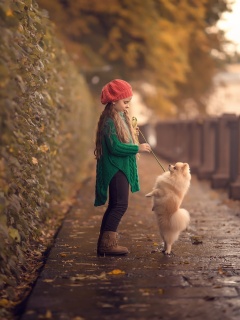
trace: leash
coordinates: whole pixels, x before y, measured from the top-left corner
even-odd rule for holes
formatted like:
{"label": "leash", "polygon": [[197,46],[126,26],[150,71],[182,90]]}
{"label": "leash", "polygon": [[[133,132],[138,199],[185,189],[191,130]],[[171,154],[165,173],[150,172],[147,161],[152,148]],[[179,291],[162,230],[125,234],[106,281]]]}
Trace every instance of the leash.
{"label": "leash", "polygon": [[[166,171],[160,162],[158,158],[155,153],[154,153],[152,149],[151,148],[151,152],[158,163],[161,167],[164,172]],[[137,119],[136,117],[132,117],[132,125],[135,130],[137,127]],[[145,137],[139,128],[138,129],[141,135],[145,142],[149,144]]]}

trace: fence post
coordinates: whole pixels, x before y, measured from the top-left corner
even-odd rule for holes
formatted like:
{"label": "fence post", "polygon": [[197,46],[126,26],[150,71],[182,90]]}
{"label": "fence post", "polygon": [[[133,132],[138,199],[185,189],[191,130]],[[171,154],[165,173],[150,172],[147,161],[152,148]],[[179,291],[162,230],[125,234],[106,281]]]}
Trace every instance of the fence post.
{"label": "fence post", "polygon": [[217,130],[217,146],[216,159],[217,169],[215,173],[213,174],[211,184],[213,188],[225,188],[229,186],[230,178],[230,166],[231,138],[231,122],[236,121],[236,114],[223,114],[219,119]]}
{"label": "fence post", "polygon": [[202,154],[202,130],[203,124],[202,126],[202,121],[196,120],[192,120],[189,124],[189,163],[191,170],[192,173],[196,173],[201,164]]}
{"label": "fence post", "polygon": [[203,124],[202,135],[202,159],[201,167],[199,167],[197,171],[197,175],[199,179],[209,179],[213,173],[215,169],[215,165],[216,159],[215,160],[216,132],[216,128],[218,119],[214,117],[210,118],[208,118],[204,120]]}
{"label": "fence post", "polygon": [[176,145],[176,138],[175,140],[176,134],[176,122],[174,121],[170,121],[168,122],[160,122],[156,125],[156,129],[157,143],[155,150],[158,154],[164,158],[169,161],[173,161],[177,146]]}
{"label": "fence post", "polygon": [[174,160],[174,162],[179,162],[177,161],[184,162],[188,162],[190,158],[190,147],[189,149],[190,143],[190,137],[191,139],[190,130],[190,124],[189,126],[190,121],[186,120],[181,120],[176,124],[177,128],[176,135],[174,138],[176,142],[176,151],[177,149],[176,157]]}
{"label": "fence post", "polygon": [[229,189],[229,197],[235,200],[240,200],[240,117],[238,117],[236,123],[234,127],[233,134],[231,140],[231,174],[233,183],[230,184]]}

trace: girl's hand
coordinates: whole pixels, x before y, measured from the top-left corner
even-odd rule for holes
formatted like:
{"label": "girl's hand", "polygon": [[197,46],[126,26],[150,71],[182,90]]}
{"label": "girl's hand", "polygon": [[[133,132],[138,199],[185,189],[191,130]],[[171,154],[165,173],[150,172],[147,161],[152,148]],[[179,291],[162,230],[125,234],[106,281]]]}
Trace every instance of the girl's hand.
{"label": "girl's hand", "polygon": [[139,145],[139,153],[147,152],[151,152],[151,148],[149,144],[147,143],[143,143]]}

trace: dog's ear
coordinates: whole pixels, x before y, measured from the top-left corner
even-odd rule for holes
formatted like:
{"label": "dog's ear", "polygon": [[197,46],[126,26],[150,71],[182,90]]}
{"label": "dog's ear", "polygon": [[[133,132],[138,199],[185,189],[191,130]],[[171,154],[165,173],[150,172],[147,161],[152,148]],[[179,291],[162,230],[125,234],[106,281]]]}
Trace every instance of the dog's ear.
{"label": "dog's ear", "polygon": [[182,171],[184,172],[187,166],[187,163],[183,163],[182,167],[181,168]]}
{"label": "dog's ear", "polygon": [[190,171],[189,164],[188,163],[184,163],[182,167],[183,174],[184,176],[188,175]]}

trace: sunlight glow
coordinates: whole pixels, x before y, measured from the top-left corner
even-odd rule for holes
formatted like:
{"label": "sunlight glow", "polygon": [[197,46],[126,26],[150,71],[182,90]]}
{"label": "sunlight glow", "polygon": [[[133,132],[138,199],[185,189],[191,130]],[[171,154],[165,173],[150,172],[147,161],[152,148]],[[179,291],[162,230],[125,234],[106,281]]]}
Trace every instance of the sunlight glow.
{"label": "sunlight glow", "polygon": [[231,44],[227,45],[227,50],[231,52],[240,52],[240,0],[235,0],[235,1],[231,7],[232,8],[232,12],[227,12],[222,15],[222,19],[217,24],[218,28],[224,31],[225,31],[226,37],[229,40],[233,42],[233,44]]}

